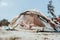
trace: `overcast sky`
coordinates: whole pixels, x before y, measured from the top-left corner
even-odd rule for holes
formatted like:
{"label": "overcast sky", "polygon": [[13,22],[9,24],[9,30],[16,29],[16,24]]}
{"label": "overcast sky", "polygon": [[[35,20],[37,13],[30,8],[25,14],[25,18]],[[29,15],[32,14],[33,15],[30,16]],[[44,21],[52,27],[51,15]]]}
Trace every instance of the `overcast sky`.
{"label": "overcast sky", "polygon": [[[45,15],[49,15],[47,12],[47,5],[49,1],[50,0],[0,0],[0,20],[6,18],[4,19],[8,19],[10,21],[17,15],[25,10],[30,9],[36,9],[40,11]],[[55,14],[56,16],[60,14],[60,0],[52,0],[53,2],[53,4],[55,8],[54,11],[55,9]]]}

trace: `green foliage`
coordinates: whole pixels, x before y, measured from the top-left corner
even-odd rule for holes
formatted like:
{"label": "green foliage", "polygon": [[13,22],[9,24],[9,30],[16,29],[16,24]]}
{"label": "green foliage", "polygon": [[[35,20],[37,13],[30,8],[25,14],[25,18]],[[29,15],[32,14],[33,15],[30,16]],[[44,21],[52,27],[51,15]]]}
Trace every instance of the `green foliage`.
{"label": "green foliage", "polygon": [[48,9],[48,13],[50,13],[53,17],[57,17],[56,16],[54,13],[54,6],[52,5],[52,1],[53,0],[49,1],[49,3],[47,7]]}
{"label": "green foliage", "polygon": [[58,17],[60,18],[60,14]]}
{"label": "green foliage", "polygon": [[0,26],[8,26],[9,23],[7,19],[2,19],[0,22]]}

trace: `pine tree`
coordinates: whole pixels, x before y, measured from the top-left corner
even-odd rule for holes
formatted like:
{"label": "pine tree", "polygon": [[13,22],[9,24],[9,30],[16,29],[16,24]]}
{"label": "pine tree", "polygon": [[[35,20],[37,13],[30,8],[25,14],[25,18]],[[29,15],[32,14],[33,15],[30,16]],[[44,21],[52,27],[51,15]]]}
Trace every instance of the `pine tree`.
{"label": "pine tree", "polygon": [[60,14],[58,17],[60,18]]}
{"label": "pine tree", "polygon": [[8,26],[9,23],[7,19],[4,19],[0,21],[0,25],[3,26]]}
{"label": "pine tree", "polygon": [[52,4],[52,0],[50,0],[47,8],[48,8],[48,13],[50,13],[53,17],[57,17],[56,16],[54,13],[54,6]]}

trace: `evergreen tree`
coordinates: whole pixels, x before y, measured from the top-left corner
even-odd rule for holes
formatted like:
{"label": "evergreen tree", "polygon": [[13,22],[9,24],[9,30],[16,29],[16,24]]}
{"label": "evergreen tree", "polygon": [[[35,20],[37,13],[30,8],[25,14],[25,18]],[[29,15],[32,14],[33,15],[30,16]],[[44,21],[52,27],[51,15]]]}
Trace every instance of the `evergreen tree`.
{"label": "evergreen tree", "polygon": [[48,8],[48,13],[50,13],[53,17],[57,17],[56,16],[54,13],[54,6],[52,4],[52,0],[50,0],[47,8]]}
{"label": "evergreen tree", "polygon": [[7,19],[4,19],[0,21],[1,26],[8,26],[9,23]]}
{"label": "evergreen tree", "polygon": [[60,14],[58,17],[60,18]]}

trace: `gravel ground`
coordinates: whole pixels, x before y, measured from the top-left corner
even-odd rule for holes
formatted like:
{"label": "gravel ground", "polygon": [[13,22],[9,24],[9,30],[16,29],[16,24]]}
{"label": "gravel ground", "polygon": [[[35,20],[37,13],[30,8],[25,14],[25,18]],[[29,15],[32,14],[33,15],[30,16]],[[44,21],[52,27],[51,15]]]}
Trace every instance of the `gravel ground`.
{"label": "gravel ground", "polygon": [[0,30],[0,40],[60,40],[60,32],[56,33],[58,32],[40,32],[36,33],[35,31],[29,30],[24,30],[16,31],[12,31]]}

